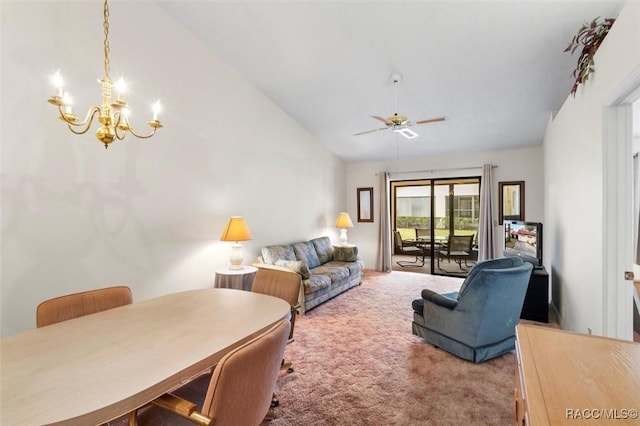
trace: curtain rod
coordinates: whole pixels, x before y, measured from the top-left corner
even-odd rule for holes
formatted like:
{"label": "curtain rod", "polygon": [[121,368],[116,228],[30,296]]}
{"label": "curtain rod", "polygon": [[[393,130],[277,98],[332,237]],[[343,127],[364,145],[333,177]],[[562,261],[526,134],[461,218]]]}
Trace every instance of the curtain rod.
{"label": "curtain rod", "polygon": [[[393,172],[389,172],[389,175],[403,174],[418,173],[430,173],[444,171],[450,171],[469,170],[482,169],[484,166],[472,166],[468,167],[448,168],[433,169],[417,170],[411,171]],[[496,165],[491,165],[492,169],[499,167]],[[375,174],[378,175],[378,173]]]}

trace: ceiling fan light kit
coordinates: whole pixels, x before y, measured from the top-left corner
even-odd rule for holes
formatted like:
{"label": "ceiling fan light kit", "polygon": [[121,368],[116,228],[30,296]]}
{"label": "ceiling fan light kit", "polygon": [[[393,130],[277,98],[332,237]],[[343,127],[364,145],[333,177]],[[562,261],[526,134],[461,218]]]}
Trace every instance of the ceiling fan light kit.
{"label": "ceiling fan light kit", "polygon": [[392,130],[395,132],[400,134],[406,138],[407,139],[413,139],[417,137],[419,135],[418,134],[407,128],[400,128],[402,129],[398,129]]}
{"label": "ceiling fan light kit", "polygon": [[[408,127],[412,127],[411,126],[438,122],[448,120],[445,116],[421,120],[417,121],[414,123],[408,120],[408,117],[400,115],[396,112],[393,116],[386,118],[379,116],[371,116],[371,117],[384,123],[386,127],[366,131],[354,134],[356,136],[376,132],[383,130],[391,130],[396,133],[400,134],[407,139],[414,139],[419,135]],[[393,73],[389,78],[396,87],[396,110],[397,108],[397,84],[403,79],[402,74],[398,73]]]}

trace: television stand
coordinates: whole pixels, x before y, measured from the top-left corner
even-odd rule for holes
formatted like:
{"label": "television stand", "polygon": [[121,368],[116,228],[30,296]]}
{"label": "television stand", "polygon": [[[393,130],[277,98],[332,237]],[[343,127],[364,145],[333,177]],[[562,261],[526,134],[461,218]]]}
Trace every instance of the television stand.
{"label": "television stand", "polygon": [[535,321],[548,323],[549,299],[549,276],[544,266],[533,268],[530,278],[522,309],[520,318]]}

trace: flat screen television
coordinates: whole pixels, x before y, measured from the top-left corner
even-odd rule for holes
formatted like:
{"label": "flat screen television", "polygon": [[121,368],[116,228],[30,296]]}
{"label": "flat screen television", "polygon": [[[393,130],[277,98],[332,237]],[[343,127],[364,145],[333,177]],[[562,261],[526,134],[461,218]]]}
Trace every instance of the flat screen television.
{"label": "flat screen television", "polygon": [[543,264],[542,235],[542,223],[538,222],[531,222],[507,220],[504,223],[504,247],[503,254],[505,257],[510,256],[516,256],[520,257],[525,261],[531,263],[537,268],[542,268]]}

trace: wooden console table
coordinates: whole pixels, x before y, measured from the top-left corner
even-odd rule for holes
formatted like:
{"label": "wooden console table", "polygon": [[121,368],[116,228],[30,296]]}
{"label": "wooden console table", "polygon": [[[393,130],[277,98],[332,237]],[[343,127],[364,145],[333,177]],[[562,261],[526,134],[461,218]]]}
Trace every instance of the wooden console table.
{"label": "wooden console table", "polygon": [[573,425],[583,423],[595,425],[616,424],[640,424],[640,344],[624,340],[579,334],[546,327],[519,324],[516,328],[516,358],[517,362],[515,399],[516,425]]}
{"label": "wooden console table", "polygon": [[281,320],[290,316],[290,305],[282,299],[251,292],[228,289],[206,289],[176,293],[77,318],[3,338],[0,342],[0,425],[41,425],[45,424],[86,425],[102,424],[140,407],[202,371],[213,366],[229,351],[256,336]]}

